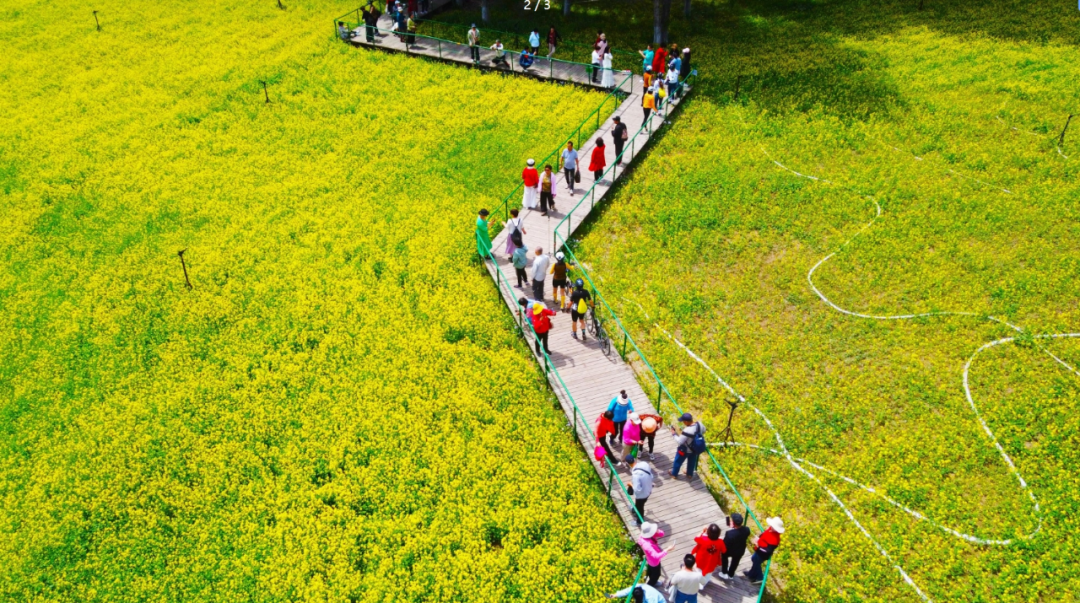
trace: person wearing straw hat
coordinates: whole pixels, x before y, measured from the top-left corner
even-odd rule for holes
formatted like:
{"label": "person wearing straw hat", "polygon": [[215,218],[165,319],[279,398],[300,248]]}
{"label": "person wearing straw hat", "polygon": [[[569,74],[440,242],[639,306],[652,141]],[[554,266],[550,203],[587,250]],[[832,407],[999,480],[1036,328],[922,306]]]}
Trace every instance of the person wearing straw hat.
{"label": "person wearing straw hat", "polygon": [[489,230],[489,221],[488,217],[489,213],[487,209],[480,209],[476,225],[476,236],[479,255],[485,259],[491,257],[492,245]]}
{"label": "person wearing straw hat", "polygon": [[523,207],[531,210],[536,208],[538,192],[539,175],[535,167],[535,160],[530,158],[522,172],[522,179],[524,192],[523,197]]}
{"label": "person wearing straw hat", "polygon": [[658,540],[666,535],[658,527],[656,523],[645,522],[640,525],[640,535],[636,542],[642,550],[646,561],[646,584],[655,587],[659,582],[662,570],[661,565],[662,559],[675,548],[674,544],[665,549],[660,547]]}
{"label": "person wearing straw hat", "polygon": [[781,536],[785,530],[781,517],[771,517],[766,520],[768,527],[758,538],[755,550],[751,558],[751,569],[743,573],[753,585],[759,584],[763,581],[762,565],[770,558],[780,544]]}
{"label": "person wearing straw hat", "polygon": [[634,497],[637,514],[634,521],[639,525],[645,518],[645,503],[653,491],[654,475],[648,462],[638,460],[632,456],[627,456],[625,462],[631,469],[631,485],[627,492]]}
{"label": "person wearing straw hat", "polygon": [[537,355],[541,355],[541,342],[543,346],[544,353],[550,355],[550,350],[548,346],[548,337],[551,325],[550,317],[557,314],[546,307],[546,305],[539,302],[533,305],[530,319],[533,329],[536,334],[536,351]]}
{"label": "person wearing straw hat", "polygon": [[708,577],[702,575],[701,571],[695,567],[696,560],[693,554],[686,554],[683,559],[683,567],[673,575],[669,581],[670,586],[669,593],[674,603],[697,603],[699,591],[708,583]]}
{"label": "person wearing straw hat", "polygon": [[626,601],[628,594],[632,603],[667,603],[667,599],[663,593],[655,588],[647,584],[637,584],[607,595],[606,593],[605,597],[611,599],[618,599]]}
{"label": "person wearing straw hat", "polygon": [[743,515],[733,512],[726,520],[728,528],[724,535],[724,543],[726,551],[722,556],[719,578],[729,581],[734,579],[736,569],[746,550],[746,545],[751,533],[749,528],[744,525]]}
{"label": "person wearing straw hat", "polygon": [[[644,413],[639,415],[642,422],[641,427],[641,450],[638,456],[647,455],[651,460],[654,447],[656,433],[663,424],[663,418],[655,414]],[[648,453],[644,449],[644,444],[648,442]]]}

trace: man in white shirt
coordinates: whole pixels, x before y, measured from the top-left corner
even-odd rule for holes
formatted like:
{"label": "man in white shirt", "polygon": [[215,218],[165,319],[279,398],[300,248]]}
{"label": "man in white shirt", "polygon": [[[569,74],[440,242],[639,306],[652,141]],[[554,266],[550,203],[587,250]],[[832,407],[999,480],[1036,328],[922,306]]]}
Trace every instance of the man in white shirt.
{"label": "man in white shirt", "polygon": [[535,256],[533,261],[531,274],[534,299],[543,301],[544,297],[544,292],[545,280],[550,263],[550,256],[546,255],[541,247],[535,248]]}
{"label": "man in white shirt", "polygon": [[695,557],[688,553],[684,558],[683,567],[673,575],[669,582],[670,587],[669,593],[673,598],[673,603],[698,603],[698,593],[708,581],[695,566]]}

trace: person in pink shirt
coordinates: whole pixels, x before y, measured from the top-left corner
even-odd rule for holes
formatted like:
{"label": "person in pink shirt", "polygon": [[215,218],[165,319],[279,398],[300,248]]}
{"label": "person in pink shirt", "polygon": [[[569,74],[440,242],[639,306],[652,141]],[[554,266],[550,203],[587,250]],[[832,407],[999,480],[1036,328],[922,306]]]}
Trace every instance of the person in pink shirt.
{"label": "person in pink shirt", "polygon": [[647,565],[646,570],[647,584],[654,587],[658,584],[661,574],[661,561],[669,552],[675,548],[674,544],[665,549],[661,548],[657,541],[666,535],[655,523],[646,522],[641,525],[641,535],[636,541],[644,553]]}
{"label": "person in pink shirt", "polygon": [[641,420],[636,412],[630,412],[628,415],[628,422],[624,427],[622,436],[624,445],[630,447],[630,451],[627,455],[636,459],[639,450],[638,447],[641,442]]}

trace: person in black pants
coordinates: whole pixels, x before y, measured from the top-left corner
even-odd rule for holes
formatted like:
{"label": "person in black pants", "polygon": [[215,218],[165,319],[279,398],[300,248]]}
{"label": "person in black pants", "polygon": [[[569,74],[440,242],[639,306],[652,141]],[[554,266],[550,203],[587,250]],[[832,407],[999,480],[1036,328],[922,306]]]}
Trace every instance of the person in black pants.
{"label": "person in black pants", "polygon": [[736,569],[746,550],[746,545],[750,535],[750,529],[743,525],[744,521],[742,516],[738,513],[733,513],[727,520],[728,529],[724,536],[724,543],[727,551],[722,555],[720,571],[718,577],[728,581],[733,580]]}
{"label": "person in black pants", "polygon": [[626,139],[627,135],[627,126],[621,122],[621,117],[615,116],[613,119],[615,124],[612,133],[616,159],[617,163],[621,165],[623,162],[621,157]]}

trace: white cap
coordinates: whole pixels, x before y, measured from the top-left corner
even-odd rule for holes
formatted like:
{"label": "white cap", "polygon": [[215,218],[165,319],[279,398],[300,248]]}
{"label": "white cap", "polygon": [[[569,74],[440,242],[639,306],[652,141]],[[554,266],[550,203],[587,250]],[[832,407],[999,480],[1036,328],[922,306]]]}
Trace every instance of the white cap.
{"label": "white cap", "polygon": [[527,160],[527,164],[528,166],[532,166],[535,165],[535,160],[531,158]]}

